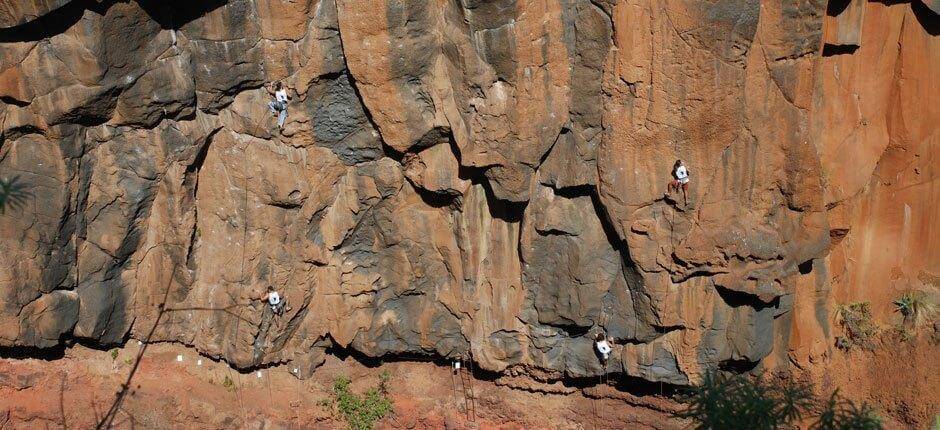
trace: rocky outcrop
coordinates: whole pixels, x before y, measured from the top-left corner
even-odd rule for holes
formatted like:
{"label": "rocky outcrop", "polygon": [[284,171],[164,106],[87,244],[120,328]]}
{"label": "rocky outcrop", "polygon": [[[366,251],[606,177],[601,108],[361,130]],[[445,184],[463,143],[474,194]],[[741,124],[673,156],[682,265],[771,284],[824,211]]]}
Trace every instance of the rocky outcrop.
{"label": "rocky outcrop", "polygon": [[[808,1],[754,2],[522,0],[405,2],[364,0],[96,1],[73,0],[0,7],[0,175],[18,175],[32,186],[29,208],[0,215],[0,345],[50,347],[71,338],[109,346],[131,337],[180,342],[242,368],[292,361],[306,378],[329,352],[369,357],[470,357],[485,370],[547,382],[612,373],[678,385],[693,383],[708,369],[768,366],[823,352],[815,343],[829,335],[826,311],[831,290],[861,288],[865,274],[899,265],[922,277],[940,274],[936,228],[928,223],[936,173],[929,161],[937,152],[934,68],[939,65],[935,4]],[[672,162],[682,158],[693,172],[688,203],[666,192]],[[268,106],[274,81],[282,82],[291,97],[286,125],[278,131]],[[901,225],[903,257],[872,258],[870,248]],[[257,298],[270,285],[286,297],[286,313],[275,318]],[[598,331],[613,338],[613,358],[604,366],[592,348]],[[897,192],[906,197],[902,224],[880,222],[896,213]]]}

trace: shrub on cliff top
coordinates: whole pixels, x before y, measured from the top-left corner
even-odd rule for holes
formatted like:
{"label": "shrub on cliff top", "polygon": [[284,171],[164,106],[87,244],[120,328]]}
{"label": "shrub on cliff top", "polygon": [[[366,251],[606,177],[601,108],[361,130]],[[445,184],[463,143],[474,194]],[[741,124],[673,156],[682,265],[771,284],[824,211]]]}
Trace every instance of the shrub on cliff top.
{"label": "shrub on cliff top", "polygon": [[881,420],[867,404],[857,405],[834,392],[827,401],[818,401],[812,393],[812,387],[809,383],[780,378],[768,379],[760,378],[752,379],[742,375],[726,375],[708,372],[699,385],[691,387],[679,399],[688,406],[675,415],[693,421],[694,428],[705,430],[730,429],[763,429],[797,428],[798,424],[810,422],[810,428],[818,430],[881,429]]}

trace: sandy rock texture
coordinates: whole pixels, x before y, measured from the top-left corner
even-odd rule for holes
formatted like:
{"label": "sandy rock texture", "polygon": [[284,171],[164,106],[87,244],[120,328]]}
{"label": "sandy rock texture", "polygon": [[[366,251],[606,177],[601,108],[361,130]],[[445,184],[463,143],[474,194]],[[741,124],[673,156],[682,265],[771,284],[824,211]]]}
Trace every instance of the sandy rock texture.
{"label": "sandy rock texture", "polygon": [[[547,382],[609,374],[679,385],[694,383],[707,369],[807,365],[831,351],[832,303],[872,299],[880,316],[889,313],[891,296],[911,286],[936,285],[940,270],[938,155],[940,40],[937,2],[610,0],[211,0],[52,0],[1,3],[0,16],[0,176],[20,175],[33,193],[26,208],[0,214],[0,346],[49,348],[73,338],[99,345],[121,344],[130,337],[179,342],[243,368],[290,362],[307,378],[332,353],[371,357],[472,358],[482,369]],[[680,157],[692,171],[688,203],[667,191],[672,163]],[[277,80],[291,96],[285,127],[279,131],[268,107]],[[613,339],[613,357],[605,366],[594,353],[592,338],[603,330]],[[274,316],[258,298],[271,285],[287,300],[284,314]]]}

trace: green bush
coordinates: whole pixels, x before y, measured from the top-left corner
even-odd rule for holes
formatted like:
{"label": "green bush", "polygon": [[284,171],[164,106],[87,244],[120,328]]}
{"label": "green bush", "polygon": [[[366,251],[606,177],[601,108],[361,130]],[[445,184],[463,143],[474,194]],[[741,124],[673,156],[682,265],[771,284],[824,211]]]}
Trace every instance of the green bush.
{"label": "green bush", "polygon": [[812,393],[812,386],[807,383],[782,378],[766,379],[761,378],[753,379],[740,375],[726,375],[708,372],[699,385],[690,388],[680,396],[680,401],[687,406],[675,416],[692,420],[695,428],[704,430],[731,429],[749,429],[764,430],[786,428],[794,428],[805,419],[810,420],[812,429],[817,430],[881,429],[881,420],[866,403],[859,407],[836,392],[825,402],[818,401]]}
{"label": "green bush", "polygon": [[235,385],[233,380],[227,375],[225,375],[222,384],[223,387],[231,391],[235,389]]}
{"label": "green bush", "polygon": [[936,307],[924,291],[910,291],[902,295],[897,299],[893,301],[897,312],[901,313],[904,319],[904,323],[911,326],[918,326],[927,321],[931,320],[936,312]]}
{"label": "green bush", "polygon": [[387,395],[387,383],[390,377],[386,371],[380,377],[380,383],[378,387],[368,390],[363,397],[351,391],[349,386],[351,382],[348,377],[342,376],[334,380],[333,391],[334,401],[337,409],[347,423],[350,429],[357,430],[371,430],[376,422],[392,411],[392,404]]}
{"label": "green bush", "polygon": [[110,350],[110,355],[112,359],[112,361],[116,360],[119,354],[119,353],[118,349],[114,348],[115,349]]}
{"label": "green bush", "polygon": [[874,348],[873,338],[878,332],[877,326],[873,323],[870,306],[870,302],[855,302],[844,305],[837,306],[836,313],[838,321],[844,332],[845,336],[840,336],[836,338],[836,345],[843,349],[849,350],[853,348],[859,348],[870,350]]}

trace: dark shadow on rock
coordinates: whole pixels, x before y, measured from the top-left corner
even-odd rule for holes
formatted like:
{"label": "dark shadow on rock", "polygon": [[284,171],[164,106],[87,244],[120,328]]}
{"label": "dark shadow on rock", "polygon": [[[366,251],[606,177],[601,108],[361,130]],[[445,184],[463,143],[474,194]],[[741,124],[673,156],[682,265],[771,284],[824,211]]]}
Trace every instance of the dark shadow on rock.
{"label": "dark shadow on rock", "polygon": [[138,0],[138,4],[144,9],[153,20],[160,24],[161,28],[165,30],[176,30],[192,21],[197,19],[218,8],[227,4],[229,0]]}
{"label": "dark shadow on rock", "polygon": [[851,0],[830,0],[827,5],[826,14],[831,17],[837,16],[843,12],[848,6],[851,2]]}
{"label": "dark shadow on rock", "polygon": [[[509,223],[517,223],[522,221],[523,215],[529,201],[515,202],[500,199],[496,197],[489,179],[485,176],[487,168],[460,165],[458,169],[458,178],[471,181],[474,185],[478,184],[483,187],[488,204],[487,206],[491,216]],[[454,155],[460,160],[459,151]]]}
{"label": "dark shadow on rock", "polygon": [[425,204],[433,208],[453,208],[459,206],[461,196],[451,194],[435,192],[422,188],[420,184],[414,183],[411,179],[406,177],[407,180],[412,184],[413,188]]}
{"label": "dark shadow on rock", "polygon": [[912,10],[917,20],[927,33],[931,36],[937,36],[940,32],[940,15],[932,10],[921,1],[916,1],[911,4]]}
{"label": "dark shadow on rock", "polygon": [[740,374],[750,372],[757,368],[760,362],[754,362],[747,360],[730,360],[726,360],[719,363],[718,370],[729,372],[736,374]]}
{"label": "dark shadow on rock", "polygon": [[811,259],[799,264],[798,269],[800,274],[807,275],[811,273],[813,269],[813,260]]}
{"label": "dark shadow on rock", "polygon": [[774,308],[779,306],[779,297],[775,297],[769,302],[765,302],[756,296],[748,293],[729,289],[721,286],[715,285],[716,290],[725,303],[732,308],[744,306],[749,306],[758,311],[768,308]]}
{"label": "dark shadow on rock", "polygon": [[825,57],[829,57],[838,55],[842,55],[853,54],[860,47],[857,45],[852,45],[848,44],[844,45],[838,44],[831,44],[827,43],[823,45],[822,56]]}
{"label": "dark shadow on rock", "polygon": [[437,355],[426,355],[415,353],[400,353],[394,354],[390,353],[377,357],[373,357],[365,354],[353,348],[340,346],[333,340],[331,346],[326,348],[325,353],[336,357],[341,360],[352,359],[369,368],[377,368],[387,363],[400,362],[411,362],[432,363],[439,366],[449,366],[451,360]]}
{"label": "dark shadow on rock", "polygon": [[63,342],[51,348],[41,348],[29,346],[0,346],[0,358],[7,359],[35,359],[47,361],[57,360],[63,358],[65,354],[66,346]]}
{"label": "dark shadow on rock", "polygon": [[101,15],[105,14],[109,7],[114,4],[116,0],[105,0],[101,1],[91,0],[74,0],[65,5],[33,20],[16,26],[0,29],[0,43],[7,43],[36,41],[52,37],[65,31],[80,20],[86,10],[90,10]]}

